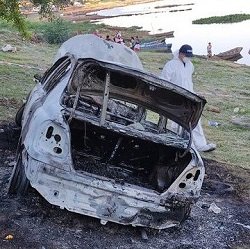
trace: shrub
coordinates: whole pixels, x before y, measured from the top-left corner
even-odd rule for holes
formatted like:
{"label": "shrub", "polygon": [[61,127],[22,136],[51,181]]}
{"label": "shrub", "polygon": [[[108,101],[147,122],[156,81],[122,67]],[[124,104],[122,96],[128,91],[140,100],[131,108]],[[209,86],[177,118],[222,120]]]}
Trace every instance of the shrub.
{"label": "shrub", "polygon": [[59,44],[67,40],[70,36],[70,31],[69,26],[67,22],[62,20],[61,18],[56,18],[58,19],[55,19],[49,23],[48,23],[44,29],[43,34],[46,41],[51,44]]}

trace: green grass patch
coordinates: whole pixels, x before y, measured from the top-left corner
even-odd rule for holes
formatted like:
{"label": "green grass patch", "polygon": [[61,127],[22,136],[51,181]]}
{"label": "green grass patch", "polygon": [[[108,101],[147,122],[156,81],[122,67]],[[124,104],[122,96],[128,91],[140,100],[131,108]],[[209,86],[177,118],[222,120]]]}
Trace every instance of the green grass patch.
{"label": "green grass patch", "polygon": [[233,15],[218,16],[214,16],[206,18],[203,18],[192,21],[193,24],[206,24],[223,23],[232,23],[241,22],[250,19],[250,14],[231,14]]}
{"label": "green grass patch", "polygon": [[31,22],[27,22],[27,26],[29,31],[40,36],[50,43],[60,43],[77,34],[92,33],[97,29],[101,29],[106,25],[100,24],[93,24],[89,22],[79,22],[75,23],[58,18],[51,22],[42,21]]}
{"label": "green grass patch", "polygon": [[0,99],[6,98],[7,99],[14,99],[17,101],[21,101],[19,100],[25,99],[26,95],[34,85],[33,79],[33,75],[38,72],[35,70],[30,70],[32,69],[27,70],[26,68],[22,68],[14,66],[10,66],[0,65],[1,84]]}

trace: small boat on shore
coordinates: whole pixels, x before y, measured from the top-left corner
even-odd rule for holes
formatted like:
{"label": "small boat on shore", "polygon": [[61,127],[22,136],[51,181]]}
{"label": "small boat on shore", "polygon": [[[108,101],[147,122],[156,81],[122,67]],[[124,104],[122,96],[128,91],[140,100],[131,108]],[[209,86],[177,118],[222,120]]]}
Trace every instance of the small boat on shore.
{"label": "small boat on shore", "polygon": [[159,40],[147,42],[141,43],[140,49],[143,51],[147,51],[162,52],[170,53],[172,52],[171,47],[172,49],[172,43],[166,43],[164,38],[164,40]]}
{"label": "small boat on shore", "polygon": [[239,53],[242,51],[243,47],[237,47],[235,48],[234,48],[230,50],[220,53],[214,56],[220,57],[218,58],[225,60],[236,61],[242,58],[242,55]]}
{"label": "small boat on shore", "polygon": [[153,34],[152,36],[157,39],[160,40],[160,39],[169,38],[173,38],[174,36],[174,31],[170,31],[166,32],[157,34]]}

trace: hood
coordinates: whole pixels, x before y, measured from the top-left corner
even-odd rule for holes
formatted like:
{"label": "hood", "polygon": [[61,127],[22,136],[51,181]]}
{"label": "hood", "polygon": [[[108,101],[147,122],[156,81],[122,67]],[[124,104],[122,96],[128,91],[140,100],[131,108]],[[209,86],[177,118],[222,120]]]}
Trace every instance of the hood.
{"label": "hood", "polygon": [[[76,66],[67,89],[70,94],[76,94],[79,83],[81,86],[80,95],[88,95],[103,96],[105,85],[105,76],[109,71],[110,75],[109,98],[112,98],[136,104],[144,107],[160,114],[172,120],[187,130],[192,129],[197,125],[205,104],[206,100],[191,92],[175,85],[157,76],[150,73],[123,65],[101,61],[90,58],[91,59],[79,59]],[[88,80],[83,79],[88,77]]]}
{"label": "hood", "polygon": [[177,50],[173,52],[173,59],[179,60],[178,55],[179,57],[179,50]]}

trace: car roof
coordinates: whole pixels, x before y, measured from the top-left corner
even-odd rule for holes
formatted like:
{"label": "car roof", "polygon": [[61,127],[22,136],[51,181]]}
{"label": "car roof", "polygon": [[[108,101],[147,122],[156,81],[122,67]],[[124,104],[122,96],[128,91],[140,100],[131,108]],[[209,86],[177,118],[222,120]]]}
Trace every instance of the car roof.
{"label": "car roof", "polygon": [[136,53],[125,45],[116,43],[111,41],[107,41],[95,35],[91,34],[86,34],[84,35],[78,35],[71,38],[63,43],[59,49],[54,59],[54,63],[60,58],[68,54],[74,55],[75,59],[84,58],[92,58],[101,61],[111,62],[114,64],[118,64],[128,66],[137,69],[143,70],[142,64],[139,58]]}

